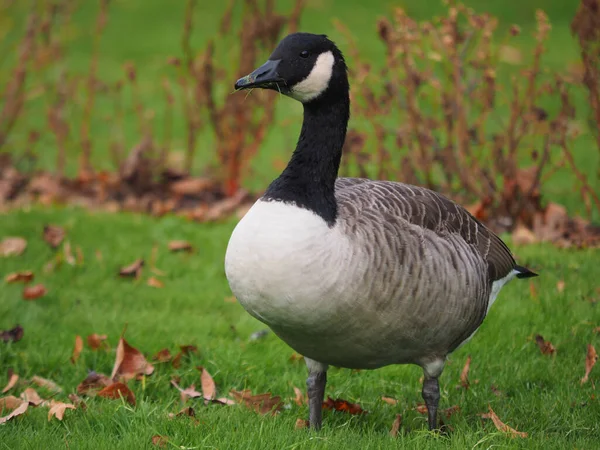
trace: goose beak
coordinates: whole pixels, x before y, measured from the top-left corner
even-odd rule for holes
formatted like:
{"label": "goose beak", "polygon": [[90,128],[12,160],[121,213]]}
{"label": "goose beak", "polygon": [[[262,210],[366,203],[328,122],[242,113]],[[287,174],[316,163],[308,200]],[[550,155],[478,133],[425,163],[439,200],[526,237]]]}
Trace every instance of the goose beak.
{"label": "goose beak", "polygon": [[284,81],[279,74],[277,70],[280,60],[268,60],[267,62],[248,75],[237,80],[235,84],[235,90],[254,88],[277,89],[280,83],[284,83]]}

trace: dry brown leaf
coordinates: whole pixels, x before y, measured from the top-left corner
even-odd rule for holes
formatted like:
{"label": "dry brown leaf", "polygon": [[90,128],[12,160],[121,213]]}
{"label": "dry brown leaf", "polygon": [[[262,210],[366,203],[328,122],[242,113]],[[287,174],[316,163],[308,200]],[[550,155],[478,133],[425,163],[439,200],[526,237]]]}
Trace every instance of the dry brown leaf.
{"label": "dry brown leaf", "polygon": [[454,405],[441,411],[442,414],[449,418],[454,414],[460,411],[460,407],[458,405]]}
{"label": "dry brown leaf", "polygon": [[185,389],[181,388],[176,380],[172,378],[171,384],[179,391],[182,402],[186,401],[190,398],[198,398],[203,396],[203,394],[195,390],[195,385],[193,384],[189,386],[189,387]]}
{"label": "dry brown leaf", "polygon": [[73,352],[70,360],[72,364],[76,364],[75,363],[78,359],[83,349],[83,339],[78,334],[75,339],[75,342]]}
{"label": "dry brown leaf", "polygon": [[151,440],[152,444],[153,445],[162,448],[166,447],[166,446],[168,442],[168,438],[164,436],[158,435],[154,435]]}
{"label": "dry brown leaf", "polygon": [[20,325],[16,325],[13,329],[0,331],[0,339],[4,342],[17,342],[21,340],[24,334],[24,329]]}
{"label": "dry brown leaf", "polygon": [[151,375],[155,368],[147,361],[141,352],[127,343],[124,338],[121,338],[117,347],[115,364],[110,378],[116,381],[117,377],[126,380],[132,379],[138,375]]}
{"label": "dry brown leaf", "polygon": [[170,353],[169,349],[165,348],[155,354],[152,358],[153,360],[159,362],[157,363],[162,363],[171,361],[172,357],[171,353]]}
{"label": "dry brown leaf", "polygon": [[537,289],[534,282],[532,281],[530,281],[529,286],[530,294],[531,298],[535,300],[536,299],[538,298]]}
{"label": "dry brown leaf", "polygon": [[[6,416],[0,418],[0,425],[5,423],[15,417],[24,414],[27,410],[29,406],[29,403],[25,401],[20,401],[20,403],[15,406],[14,405],[14,409],[11,407],[15,404],[11,398],[15,398],[11,396],[0,400],[0,410],[8,409],[13,409],[12,412]],[[10,398],[11,400],[6,400]]]}
{"label": "dry brown leaf", "polygon": [[528,228],[522,225],[518,225],[512,233],[511,237],[514,244],[520,246],[525,245],[529,245],[538,241],[534,233]]}
{"label": "dry brown leaf", "polygon": [[132,277],[139,278],[141,274],[144,263],[144,259],[137,259],[132,263],[127,266],[120,268],[119,275],[123,277]]}
{"label": "dry brown leaf", "polygon": [[0,393],[4,393],[3,394],[7,392],[15,386],[19,379],[19,375],[15,374],[17,373],[12,372],[12,369],[9,369],[9,379],[7,384]]}
{"label": "dry brown leaf", "polygon": [[147,281],[147,285],[156,288],[162,288],[164,287],[164,283],[160,280],[154,277],[150,277]]}
{"label": "dry brown leaf", "polygon": [[44,402],[44,401],[33,388],[27,388],[22,392],[20,396],[23,401],[27,401],[30,405],[34,406],[38,406]]}
{"label": "dry brown leaf", "polygon": [[67,403],[59,402],[53,402],[50,407],[48,414],[48,422],[53,418],[51,417],[56,417],[59,421],[63,420],[66,409],[76,409],[75,405]]}
{"label": "dry brown leaf", "polygon": [[60,245],[63,240],[65,236],[65,232],[63,228],[59,226],[53,225],[45,225],[43,231],[43,238],[52,248],[56,249]]}
{"label": "dry brown leaf", "polygon": [[218,398],[211,400],[211,403],[213,403],[230,406],[235,404],[235,401],[228,398],[223,397],[219,397],[221,398]]}
{"label": "dry brown leaf", "polygon": [[72,393],[68,395],[69,400],[71,400],[75,406],[75,407],[84,410],[88,409],[87,408],[87,406],[85,402],[77,395],[73,393]]}
{"label": "dry brown leaf", "polygon": [[18,256],[22,254],[25,250],[27,246],[27,242],[25,239],[18,237],[5,237],[0,243],[0,256],[4,257],[13,256]]}
{"label": "dry brown leaf", "polygon": [[295,429],[304,429],[309,427],[309,421],[305,419],[299,418],[296,421],[295,425]]}
{"label": "dry brown leaf", "polygon": [[213,379],[209,373],[205,368],[200,366],[196,368],[201,372],[201,385],[204,399],[208,401],[213,400],[216,396],[216,385]]}
{"label": "dry brown leaf", "polygon": [[423,403],[418,403],[415,409],[418,413],[423,414],[423,415],[428,414],[428,410],[426,405]]}
{"label": "dry brown leaf", "polygon": [[559,280],[556,285],[556,286],[558,293],[562,293],[563,292],[565,287],[565,283],[564,280]]}
{"label": "dry brown leaf", "polygon": [[24,401],[21,399],[11,395],[12,396],[8,396],[1,398],[0,399],[0,413],[5,412],[3,411],[13,410],[20,406]]}
{"label": "dry brown leaf", "polygon": [[588,344],[587,349],[585,369],[585,373],[584,376],[581,380],[581,384],[585,383],[588,381],[590,373],[596,363],[598,359],[598,356],[594,347],[590,344]]}
{"label": "dry brown leaf", "polygon": [[302,406],[303,404],[307,403],[305,400],[305,396],[301,390],[297,387],[294,386],[293,388],[295,395],[294,401],[298,406]]}
{"label": "dry brown leaf", "polygon": [[29,286],[25,287],[22,295],[24,300],[35,300],[42,297],[46,295],[47,291],[44,285],[38,284],[39,285]]}
{"label": "dry brown leaf", "polygon": [[88,345],[92,350],[96,350],[102,347],[104,348],[108,348],[108,344],[104,341],[107,339],[107,335],[100,335],[95,333],[87,336],[87,341]]}
{"label": "dry brown leaf", "polygon": [[32,271],[20,271],[22,272],[17,272],[8,274],[5,278],[5,282],[8,283],[14,283],[19,282],[28,283],[32,281],[34,279],[34,275]]}
{"label": "dry brown leaf", "polygon": [[466,389],[468,389],[470,385],[468,377],[470,368],[471,360],[471,355],[468,355],[467,359],[463,368],[460,375],[460,382],[462,387]]}
{"label": "dry brown leaf", "polygon": [[133,393],[124,383],[120,382],[116,382],[104,388],[97,393],[98,396],[109,399],[117,399],[124,398],[127,402],[133,406],[137,405],[136,404],[135,397]]}
{"label": "dry brown leaf", "polygon": [[492,409],[490,405],[488,405],[489,413],[483,414],[480,416],[483,418],[488,418],[492,420],[497,430],[508,434],[512,437],[517,437],[524,438],[528,437],[528,433],[518,431],[503,423],[498,417]]}
{"label": "dry brown leaf", "polygon": [[362,414],[366,413],[368,411],[363,410],[360,405],[351,403],[346,400],[340,399],[332,399],[329,395],[323,403],[323,408],[336,411],[345,412],[353,415]]}
{"label": "dry brown leaf", "polygon": [[39,386],[49,390],[50,391],[55,392],[57,393],[62,392],[62,388],[52,381],[38,376],[33,376],[31,380],[34,383]]}
{"label": "dry brown leaf", "polygon": [[390,397],[382,396],[381,399],[386,403],[392,405],[396,405],[398,404],[398,400],[395,399]]}
{"label": "dry brown leaf", "polygon": [[556,351],[555,347],[553,345],[550,341],[545,341],[543,337],[539,334],[535,336],[535,340],[542,354],[549,355],[553,355]]}
{"label": "dry brown leaf", "polygon": [[72,266],[76,264],[76,260],[72,252],[70,242],[66,241],[63,245],[63,253],[64,259],[68,264]]}
{"label": "dry brown leaf", "polygon": [[180,367],[182,357],[185,356],[189,355],[191,353],[196,353],[198,348],[194,345],[182,345],[184,346],[180,346],[180,353],[179,351],[175,357],[174,357],[172,362],[172,366],[176,368]]}
{"label": "dry brown leaf", "polygon": [[98,391],[112,384],[112,380],[107,376],[103,374],[91,371],[88,375],[77,387],[77,392],[82,395],[94,395]]}
{"label": "dry brown leaf", "polygon": [[269,413],[273,415],[280,411],[283,406],[280,396],[273,396],[269,393],[253,395],[250,390],[237,391],[233,390],[230,392],[236,401],[243,404],[247,407],[261,414],[265,414]]}
{"label": "dry brown leaf", "polygon": [[195,417],[195,411],[192,407],[188,406],[179,411],[177,414],[170,413],[169,416],[171,418],[184,416],[191,417]]}
{"label": "dry brown leaf", "polygon": [[183,251],[190,252],[193,250],[191,243],[181,240],[175,240],[169,242],[168,247],[170,251],[175,252]]}
{"label": "dry brown leaf", "polygon": [[401,414],[397,414],[395,419],[392,425],[391,429],[389,433],[391,437],[396,437],[399,431],[400,427],[402,423],[402,418]]}

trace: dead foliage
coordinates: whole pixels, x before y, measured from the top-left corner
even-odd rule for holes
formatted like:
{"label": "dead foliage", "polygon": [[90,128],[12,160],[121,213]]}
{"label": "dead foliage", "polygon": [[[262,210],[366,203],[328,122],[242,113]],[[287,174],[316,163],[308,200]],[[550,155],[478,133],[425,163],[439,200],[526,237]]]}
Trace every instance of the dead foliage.
{"label": "dead foliage", "polygon": [[162,448],[166,447],[168,443],[168,438],[165,436],[158,435],[154,435],[153,437],[152,435],[151,441],[152,445]]}
{"label": "dead foliage", "polygon": [[99,391],[106,387],[111,385],[113,382],[110,377],[103,374],[91,371],[85,379],[78,385],[76,389],[78,394],[85,395],[95,395]]}
{"label": "dead foliage", "polygon": [[466,389],[468,389],[470,385],[470,383],[468,377],[470,369],[471,360],[471,356],[469,354],[464,365],[464,366],[461,372],[460,377],[460,382],[462,387]]}
{"label": "dead foliage", "polygon": [[147,285],[151,287],[158,288],[163,288],[164,286],[164,282],[155,277],[149,277],[147,281]]}
{"label": "dead foliage", "polygon": [[535,336],[536,345],[537,344],[542,354],[547,355],[551,355],[555,354],[556,350],[552,343],[549,341],[545,341],[543,337],[539,334]]}
{"label": "dead foliage", "polygon": [[137,405],[134,393],[129,389],[127,385],[121,382],[115,382],[97,392],[97,396],[104,398],[117,400],[122,398],[128,403],[133,406]]}
{"label": "dead foliage", "polygon": [[75,410],[76,409],[75,405],[67,403],[62,402],[50,401],[50,407],[48,413],[48,422],[54,417],[60,421],[62,421],[66,410],[69,409]]}
{"label": "dead foliage", "polygon": [[122,267],[119,271],[119,275],[123,277],[131,277],[140,278],[144,264],[144,259],[137,259],[132,263],[126,266]]}
{"label": "dead foliage", "polygon": [[596,351],[594,346],[588,343],[587,349],[585,367],[585,374],[581,380],[581,384],[585,383],[589,380],[589,376],[592,370],[598,359],[598,355]]}
{"label": "dead foliage", "polygon": [[24,330],[21,326],[17,324],[13,329],[0,331],[0,339],[4,342],[18,342],[23,338],[24,334]]}
{"label": "dead foliage", "polygon": [[304,429],[309,428],[310,424],[310,423],[308,420],[300,418],[299,417],[296,421],[294,429]]}
{"label": "dead foliage", "polygon": [[27,402],[32,406],[37,406],[41,405],[44,401],[35,390],[36,389],[30,388],[26,388],[21,394],[20,396],[22,400]]}
{"label": "dead foliage", "polygon": [[395,419],[390,430],[389,435],[392,437],[397,437],[400,427],[402,423],[402,418],[401,414],[397,414]]}
{"label": "dead foliage", "polygon": [[126,381],[136,377],[139,375],[151,375],[154,371],[153,365],[149,363],[141,352],[127,343],[125,339],[121,337],[118,344],[116,354],[116,358],[110,378],[115,381],[118,379]]}
{"label": "dead foliage", "polygon": [[182,358],[192,353],[197,353],[197,347],[194,345],[182,345],[184,346],[180,346],[180,350],[177,354],[173,359],[172,362],[172,366],[176,368],[180,367]]}
{"label": "dead foliage", "polygon": [[197,398],[202,397],[202,393],[197,391],[194,384],[190,385],[189,387],[184,389],[179,386],[176,380],[171,380],[171,384],[180,392],[181,401],[184,403],[190,398]]}
{"label": "dead foliage", "polygon": [[38,386],[46,389],[54,393],[61,393],[63,390],[60,386],[53,381],[39,376],[33,376],[31,379],[32,382]]}
{"label": "dead foliage", "polygon": [[308,400],[307,395],[302,392],[302,390],[295,386],[293,388],[295,396],[294,398],[294,402],[299,406],[301,406],[305,404],[308,404]]}
{"label": "dead foliage", "polygon": [[12,369],[9,369],[8,374],[8,381],[6,386],[0,392],[3,394],[7,392],[13,388],[15,386],[19,379],[19,375],[15,373],[14,373]]}
{"label": "dead foliage", "polygon": [[5,237],[0,242],[0,256],[5,257],[14,256],[18,256],[22,254],[25,250],[27,246],[27,242],[25,239],[18,237]]}
{"label": "dead foliage", "polygon": [[22,282],[26,284],[30,282],[34,279],[34,275],[32,271],[22,271],[20,272],[12,273],[8,274],[5,278],[5,282],[7,283],[11,283]]}
{"label": "dead foliage", "polygon": [[179,240],[174,240],[176,241],[171,241],[168,243],[168,247],[171,252],[179,252],[181,251],[190,252],[194,249],[193,248],[190,242]]}
{"label": "dead foliage", "polygon": [[490,405],[488,405],[489,413],[485,413],[481,414],[481,418],[491,419],[498,431],[505,433],[512,437],[527,438],[529,433],[518,431],[503,423],[492,409]]}
{"label": "dead foliage", "polygon": [[212,377],[208,371],[203,367],[200,366],[196,369],[200,371],[201,383],[203,397],[205,401],[210,401],[216,398],[216,385]]}
{"label": "dead foliage", "polygon": [[108,345],[106,341],[107,337],[107,335],[101,335],[94,333],[95,334],[88,335],[86,339],[87,339],[88,346],[93,350],[97,350],[101,348],[108,349]]}
{"label": "dead foliage", "polygon": [[269,414],[274,415],[281,411],[283,404],[280,396],[273,396],[269,393],[259,394],[253,395],[250,390],[244,390],[240,391],[232,390],[230,392],[236,402],[244,405],[248,408],[253,410],[261,414]]}
{"label": "dead foliage", "polygon": [[74,347],[70,360],[73,365],[78,360],[84,345],[81,336],[77,335],[75,338],[75,342]]}
{"label": "dead foliage", "polygon": [[398,404],[398,400],[395,399],[390,397],[382,396],[381,399],[386,403],[394,406]]}
{"label": "dead foliage", "polygon": [[54,249],[58,248],[62,242],[65,236],[65,232],[63,228],[59,226],[55,225],[45,225],[43,229],[43,237],[46,242]]}
{"label": "dead foliage", "polygon": [[23,289],[23,293],[22,295],[24,300],[36,300],[46,295],[47,291],[43,284],[39,284],[32,286],[27,286]]}
{"label": "dead foliage", "polygon": [[344,412],[353,415],[364,414],[368,411],[363,410],[361,406],[343,399],[332,399],[329,395],[323,403],[323,408],[326,409],[335,411]]}
{"label": "dead foliage", "polygon": [[27,401],[23,401],[15,398],[15,397],[10,396],[0,399],[0,411],[10,410],[11,412],[7,415],[0,418],[0,425],[5,423],[14,418],[23,414],[27,411],[29,404]]}
{"label": "dead foliage", "polygon": [[151,359],[159,363],[162,363],[171,361],[173,357],[172,356],[170,350],[166,348],[164,348],[155,354]]}

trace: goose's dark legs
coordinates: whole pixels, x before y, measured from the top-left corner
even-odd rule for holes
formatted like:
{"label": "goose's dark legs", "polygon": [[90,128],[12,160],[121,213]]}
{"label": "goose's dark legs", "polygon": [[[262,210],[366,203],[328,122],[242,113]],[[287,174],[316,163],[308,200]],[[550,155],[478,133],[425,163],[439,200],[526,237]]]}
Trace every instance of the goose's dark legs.
{"label": "goose's dark legs", "polygon": [[440,396],[439,383],[437,377],[428,378],[426,377],[423,382],[422,395],[428,410],[428,419],[429,429],[433,430],[437,428],[437,413]]}
{"label": "goose's dark legs", "polygon": [[307,391],[309,406],[309,425],[311,429],[320,430],[322,423],[322,408],[327,377],[327,372],[328,366],[306,358],[305,359],[309,372],[307,380]]}

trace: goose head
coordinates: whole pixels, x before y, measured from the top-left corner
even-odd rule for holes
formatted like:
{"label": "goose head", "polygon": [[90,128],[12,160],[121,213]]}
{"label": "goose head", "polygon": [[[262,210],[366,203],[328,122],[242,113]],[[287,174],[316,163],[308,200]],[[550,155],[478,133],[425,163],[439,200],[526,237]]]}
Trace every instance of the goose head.
{"label": "goose head", "polygon": [[271,89],[299,101],[305,105],[330,96],[347,97],[349,88],[348,84],[347,69],[342,53],[327,36],[307,33],[294,33],[287,36],[281,41],[265,63],[251,73],[239,79],[235,84],[235,90],[256,88]]}

